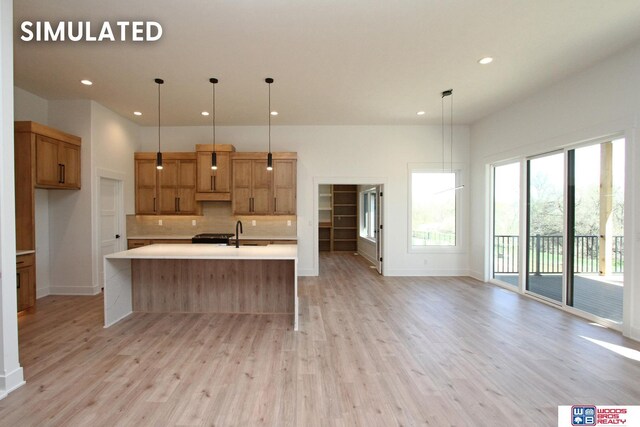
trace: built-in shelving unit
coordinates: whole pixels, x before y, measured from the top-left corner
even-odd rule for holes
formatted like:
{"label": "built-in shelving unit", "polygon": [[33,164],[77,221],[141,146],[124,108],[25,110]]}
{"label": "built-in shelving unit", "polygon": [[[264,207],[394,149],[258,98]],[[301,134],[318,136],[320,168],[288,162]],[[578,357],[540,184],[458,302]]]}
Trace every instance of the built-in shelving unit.
{"label": "built-in shelving unit", "polygon": [[319,251],[332,251],[332,243],[331,245],[333,230],[333,217],[332,213],[333,207],[332,198],[333,200],[332,189],[332,185],[319,185]]}
{"label": "built-in shelving unit", "polygon": [[333,208],[332,212],[333,216],[332,245],[331,251],[357,251],[357,185],[333,185],[332,194]]}

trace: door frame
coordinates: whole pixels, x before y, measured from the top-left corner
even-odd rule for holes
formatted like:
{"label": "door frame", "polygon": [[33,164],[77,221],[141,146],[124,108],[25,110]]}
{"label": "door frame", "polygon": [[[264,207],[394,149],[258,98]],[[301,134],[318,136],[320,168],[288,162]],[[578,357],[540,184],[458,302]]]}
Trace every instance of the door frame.
{"label": "door frame", "polygon": [[101,198],[100,185],[102,179],[109,179],[117,182],[117,187],[116,207],[119,225],[121,229],[121,237],[117,245],[118,252],[126,249],[125,243],[127,239],[126,230],[126,220],[124,204],[124,183],[126,175],[120,172],[101,168],[97,168],[94,189],[95,198],[93,202],[95,215],[94,216],[94,224],[93,239],[94,243],[93,248],[93,272],[94,288],[101,292],[99,273],[99,263],[105,262],[100,257],[100,247],[101,243],[100,239],[101,221],[100,202]]}
{"label": "door frame", "polygon": [[[388,187],[388,179],[384,177],[313,177],[313,218],[312,222],[313,232],[313,261],[312,276],[319,276],[319,234],[318,230],[319,224],[319,214],[318,210],[319,196],[319,186],[324,184],[331,185],[337,185],[341,184],[352,185],[370,185],[374,186],[381,185],[383,189]],[[386,203],[383,203],[383,209],[379,209],[383,219],[387,217]],[[382,245],[382,256],[384,260],[388,259],[386,245]],[[384,226],[379,235],[379,239],[385,240],[384,236],[386,232],[386,228]]]}

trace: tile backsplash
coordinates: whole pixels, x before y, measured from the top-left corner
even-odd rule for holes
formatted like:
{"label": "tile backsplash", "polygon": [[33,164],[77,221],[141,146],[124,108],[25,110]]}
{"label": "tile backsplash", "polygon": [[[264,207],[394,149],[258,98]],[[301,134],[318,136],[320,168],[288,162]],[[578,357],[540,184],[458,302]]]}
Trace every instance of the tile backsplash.
{"label": "tile backsplash", "polygon": [[[244,237],[278,236],[295,238],[297,234],[297,223],[295,215],[280,216],[237,216],[232,214],[231,202],[203,202],[203,216],[153,215],[127,215],[127,236],[192,236],[196,234],[208,232],[215,233],[234,233],[236,221],[241,220],[243,224]],[[196,226],[192,225],[192,220],[196,220]],[[159,225],[159,220],[162,220],[162,225]],[[251,224],[255,219],[256,225]],[[287,225],[290,220],[291,226]]]}

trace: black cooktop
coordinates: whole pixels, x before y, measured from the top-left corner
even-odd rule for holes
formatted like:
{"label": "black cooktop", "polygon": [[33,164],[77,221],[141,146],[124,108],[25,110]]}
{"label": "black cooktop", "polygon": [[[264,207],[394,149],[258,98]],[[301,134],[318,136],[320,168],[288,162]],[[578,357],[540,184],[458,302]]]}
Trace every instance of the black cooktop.
{"label": "black cooktop", "polygon": [[192,237],[192,243],[205,243],[212,244],[229,245],[229,239],[234,236],[234,234],[226,233],[202,233]]}

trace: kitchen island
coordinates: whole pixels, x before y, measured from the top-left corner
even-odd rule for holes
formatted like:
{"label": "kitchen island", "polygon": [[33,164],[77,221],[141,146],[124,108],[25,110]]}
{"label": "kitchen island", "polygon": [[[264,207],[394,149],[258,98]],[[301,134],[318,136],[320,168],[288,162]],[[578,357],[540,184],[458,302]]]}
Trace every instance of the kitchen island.
{"label": "kitchen island", "polygon": [[105,328],[113,325],[133,312],[247,313],[256,314],[292,314],[294,330],[298,330],[297,261],[297,245],[243,246],[239,248],[204,244],[154,244],[108,255],[104,259],[104,316]]}

